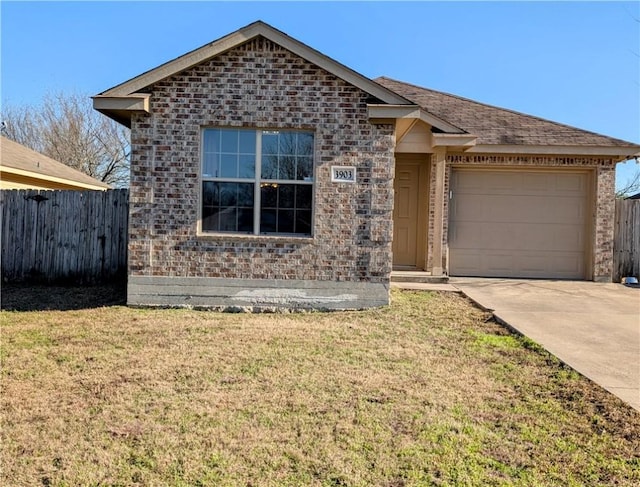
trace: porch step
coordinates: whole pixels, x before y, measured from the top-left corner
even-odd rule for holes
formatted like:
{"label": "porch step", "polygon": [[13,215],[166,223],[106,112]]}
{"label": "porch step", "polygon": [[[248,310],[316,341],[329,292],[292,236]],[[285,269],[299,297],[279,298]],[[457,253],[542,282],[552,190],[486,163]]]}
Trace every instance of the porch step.
{"label": "porch step", "polygon": [[391,271],[390,282],[424,283],[433,283],[437,284],[444,283],[448,283],[450,277],[446,276],[433,276],[431,273],[422,271]]}

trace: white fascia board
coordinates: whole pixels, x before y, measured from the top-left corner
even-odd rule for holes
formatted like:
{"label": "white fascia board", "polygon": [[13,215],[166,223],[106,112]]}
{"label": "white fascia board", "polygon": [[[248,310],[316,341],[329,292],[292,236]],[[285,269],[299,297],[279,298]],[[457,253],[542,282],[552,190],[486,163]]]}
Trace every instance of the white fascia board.
{"label": "white fascia board", "polygon": [[368,114],[368,118],[385,119],[398,119],[402,118],[413,119],[420,119],[420,107],[416,105],[393,105],[367,104]]}
{"label": "white fascia board", "polygon": [[114,110],[137,111],[150,112],[149,102],[150,94],[134,94],[136,95],[120,96],[110,96],[98,95],[93,98],[93,108],[100,111],[107,110],[105,111]]}
{"label": "white fascia board", "polygon": [[470,134],[441,134],[436,133],[432,134],[433,144],[434,147],[444,147],[453,149],[456,148],[461,148],[466,151],[476,145],[477,136]]}

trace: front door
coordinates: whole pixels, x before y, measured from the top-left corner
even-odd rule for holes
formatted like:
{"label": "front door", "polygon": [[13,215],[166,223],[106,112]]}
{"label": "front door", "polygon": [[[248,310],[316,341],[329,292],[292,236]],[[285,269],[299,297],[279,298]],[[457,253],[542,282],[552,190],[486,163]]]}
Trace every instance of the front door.
{"label": "front door", "polygon": [[417,264],[418,238],[418,223],[420,196],[419,190],[420,174],[420,162],[397,160],[394,184],[394,219],[393,242],[393,267],[398,268],[416,268]]}

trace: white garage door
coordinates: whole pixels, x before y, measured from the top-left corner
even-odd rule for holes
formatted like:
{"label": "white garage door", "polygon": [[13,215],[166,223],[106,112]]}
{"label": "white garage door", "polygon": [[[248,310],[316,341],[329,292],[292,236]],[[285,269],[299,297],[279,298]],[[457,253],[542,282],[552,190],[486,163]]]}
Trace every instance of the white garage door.
{"label": "white garage door", "polygon": [[499,171],[454,169],[452,173],[449,232],[450,274],[454,276],[470,276],[579,279],[585,279],[585,254],[587,246],[589,178],[588,173],[505,170]]}

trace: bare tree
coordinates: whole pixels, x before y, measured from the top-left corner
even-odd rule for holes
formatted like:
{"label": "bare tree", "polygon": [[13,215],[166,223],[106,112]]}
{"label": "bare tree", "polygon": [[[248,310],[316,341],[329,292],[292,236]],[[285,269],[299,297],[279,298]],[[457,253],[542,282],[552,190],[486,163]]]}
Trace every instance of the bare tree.
{"label": "bare tree", "polygon": [[129,130],[92,109],[90,96],[77,94],[55,93],[46,95],[39,106],[3,106],[2,119],[4,126],[3,135],[15,141],[106,183],[118,187],[127,186],[129,179],[129,157],[130,153]]}
{"label": "bare tree", "polygon": [[631,195],[639,191],[640,191],[640,169],[637,169],[634,174],[625,181],[623,187],[616,191],[616,198],[623,198]]}

